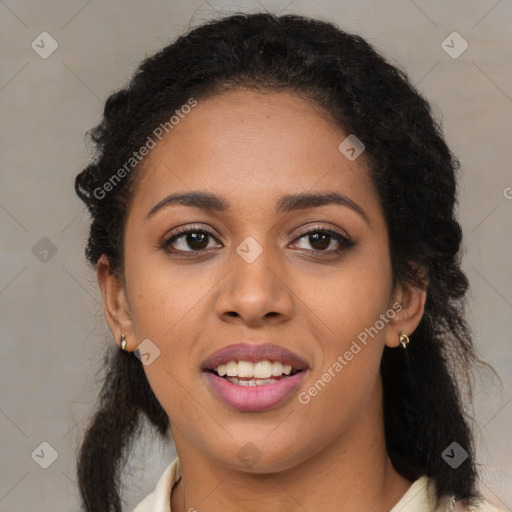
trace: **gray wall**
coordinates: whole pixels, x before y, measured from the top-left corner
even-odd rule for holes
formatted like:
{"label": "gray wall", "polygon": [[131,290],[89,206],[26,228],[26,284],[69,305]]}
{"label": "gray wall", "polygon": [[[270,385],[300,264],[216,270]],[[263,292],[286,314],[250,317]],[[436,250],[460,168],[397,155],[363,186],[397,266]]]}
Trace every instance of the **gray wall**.
{"label": "gray wall", "polygon": [[[105,343],[110,343],[93,272],[85,264],[83,254],[88,219],[72,188],[75,174],[89,161],[83,134],[99,120],[104,100],[114,89],[125,83],[140,61],[192,25],[236,10],[253,11],[262,8],[324,17],[366,37],[405,68],[422,93],[434,104],[452,150],[459,156],[464,169],[460,192],[460,216],[464,230],[466,251],[464,266],[471,283],[470,316],[480,354],[498,369],[504,385],[501,393],[484,374],[477,387],[476,405],[483,492],[504,509],[512,508],[512,445],[510,438],[512,419],[512,166],[512,40],[512,2],[508,0],[413,0],[372,1],[368,0],[255,2],[181,0],[144,2],[81,0],[66,1],[4,0],[0,2],[2,57],[0,72],[2,185],[0,193],[0,219],[3,254],[0,275],[1,340],[0,444],[0,510],[9,512],[78,510],[75,470],[75,448],[94,403],[96,390],[94,378],[102,360]],[[149,491],[174,454],[173,449],[145,439],[137,448],[130,471],[133,476],[127,487],[129,509]],[[453,59],[440,45],[455,30],[470,45],[463,54]],[[446,40],[452,53],[461,51],[463,40]],[[48,57],[52,41],[40,33],[47,32],[58,42],[58,49]],[[51,462],[54,449],[59,456],[46,470],[39,466]]]}

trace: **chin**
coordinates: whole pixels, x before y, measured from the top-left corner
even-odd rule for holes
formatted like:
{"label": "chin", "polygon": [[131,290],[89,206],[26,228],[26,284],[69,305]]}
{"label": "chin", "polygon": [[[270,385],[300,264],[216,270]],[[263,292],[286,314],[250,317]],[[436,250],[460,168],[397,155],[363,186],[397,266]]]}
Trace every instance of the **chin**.
{"label": "chin", "polygon": [[[306,457],[299,455],[297,451],[297,446],[293,443],[280,444],[276,446],[275,441],[270,443],[268,439],[263,438],[259,441],[249,436],[246,442],[241,441],[235,442],[236,446],[228,447],[216,456],[218,462],[233,470],[256,474],[264,474],[277,473],[288,470],[297,466],[306,460]],[[234,456],[225,457],[227,453],[232,454],[234,451]]]}

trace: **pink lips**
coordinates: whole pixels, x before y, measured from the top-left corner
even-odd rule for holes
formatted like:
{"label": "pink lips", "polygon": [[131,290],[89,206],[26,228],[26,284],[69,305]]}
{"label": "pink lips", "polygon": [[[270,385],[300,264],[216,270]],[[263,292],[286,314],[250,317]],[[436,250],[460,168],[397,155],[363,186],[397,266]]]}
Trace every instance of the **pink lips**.
{"label": "pink lips", "polygon": [[284,348],[274,344],[264,344],[256,345],[243,342],[225,347],[217,351],[208,358],[203,365],[203,370],[215,370],[219,364],[223,364],[233,360],[238,361],[243,360],[253,362],[264,360],[275,361],[291,365],[293,369],[300,370],[305,370],[308,366],[305,360],[298,355]]}
{"label": "pink lips", "polygon": [[[245,343],[234,344],[220,350],[211,355],[202,367],[204,376],[218,398],[231,407],[240,411],[253,412],[266,410],[274,408],[285,402],[301,384],[307,372],[308,365],[300,356],[288,350],[273,344],[256,345]],[[223,364],[233,360],[238,361],[244,360],[253,362],[265,360],[281,362],[283,365],[290,364],[294,370],[303,370],[292,376],[283,377],[270,384],[255,386],[243,386],[232,383],[224,378],[220,377],[213,371],[219,364]]]}

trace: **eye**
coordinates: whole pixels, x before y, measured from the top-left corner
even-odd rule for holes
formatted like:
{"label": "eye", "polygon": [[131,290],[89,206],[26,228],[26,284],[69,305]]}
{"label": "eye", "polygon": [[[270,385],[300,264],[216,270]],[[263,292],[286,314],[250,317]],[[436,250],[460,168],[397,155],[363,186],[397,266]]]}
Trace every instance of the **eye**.
{"label": "eye", "polygon": [[[161,247],[171,253],[198,253],[214,247],[222,247],[222,244],[216,245],[211,245],[216,239],[212,233],[201,226],[192,226],[188,227],[178,228],[172,235],[164,240]],[[334,231],[319,227],[315,227],[301,233],[299,237],[295,239],[294,245],[300,249],[305,249],[317,253],[324,253],[327,255],[337,254],[355,245],[348,237]],[[297,240],[306,240],[312,248],[312,249],[298,245]]]}
{"label": "eye", "polygon": [[[334,231],[323,228],[316,227],[302,233],[296,240],[300,240],[305,239],[312,249],[307,249],[319,253],[337,254],[341,252],[345,249],[352,247],[355,244],[347,237]],[[334,245],[334,248],[328,249]],[[299,248],[308,248],[299,246]]]}
{"label": "eye", "polygon": [[168,238],[163,242],[162,247],[171,252],[177,253],[182,252],[199,252],[211,248],[209,241],[216,240],[212,233],[199,226],[191,226],[193,227],[180,228],[177,230]]}

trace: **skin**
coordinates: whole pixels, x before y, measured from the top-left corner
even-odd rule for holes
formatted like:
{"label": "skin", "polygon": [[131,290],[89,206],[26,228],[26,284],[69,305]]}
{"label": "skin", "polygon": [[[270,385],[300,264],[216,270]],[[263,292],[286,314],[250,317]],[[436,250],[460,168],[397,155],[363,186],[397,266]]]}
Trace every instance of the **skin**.
{"label": "skin", "polygon": [[[171,497],[172,512],[183,512],[193,508],[199,512],[222,511],[390,511],[412,484],[393,469],[385,447],[379,364],[385,344],[400,351],[398,332],[413,333],[423,314],[425,291],[406,285],[393,286],[387,228],[376,189],[371,182],[364,153],[352,163],[337,148],[348,134],[330,121],[320,107],[289,92],[263,94],[247,90],[236,90],[199,101],[197,105],[146,158],[130,207],[125,229],[125,258],[122,279],[115,279],[104,256],[98,263],[98,277],[110,330],[119,344],[123,332],[131,351],[144,339],[150,339],[162,354],[144,369],[151,386],[168,415],[183,474]],[[270,341],[298,353],[310,366],[299,391],[306,391],[350,348],[352,341],[397,302],[404,308],[307,404],[300,404],[296,394],[278,408],[261,412],[240,412],[229,407],[215,396],[199,368],[206,358],[220,348],[247,338],[256,344]],[[278,214],[274,205],[283,194],[325,192],[344,194],[363,209],[367,219],[347,206],[332,204]],[[223,213],[182,205],[167,206],[147,220],[147,213],[168,194],[195,190],[218,194],[232,206]],[[160,246],[180,226],[197,226],[213,233],[202,245],[188,245],[185,236],[166,249]],[[328,228],[349,238],[355,245],[334,253],[341,246],[332,238],[323,245],[300,233],[300,229]],[[256,260],[248,264],[235,250],[248,235],[254,238],[264,250]],[[262,456],[253,467],[245,467],[236,455],[247,442],[255,445]],[[192,256],[188,259],[176,253],[181,250]]]}

